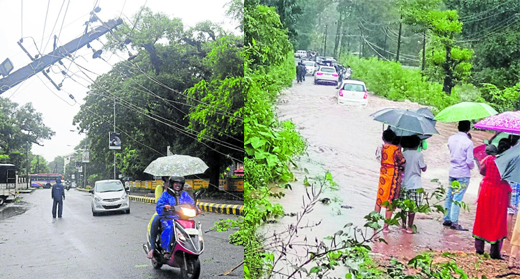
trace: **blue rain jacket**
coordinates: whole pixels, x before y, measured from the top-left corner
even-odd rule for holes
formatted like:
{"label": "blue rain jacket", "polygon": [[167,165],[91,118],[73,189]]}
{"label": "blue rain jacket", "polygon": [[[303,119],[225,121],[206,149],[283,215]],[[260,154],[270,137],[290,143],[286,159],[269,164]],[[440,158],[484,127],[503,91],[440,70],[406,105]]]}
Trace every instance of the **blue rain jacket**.
{"label": "blue rain jacket", "polygon": [[[160,246],[170,253],[169,244],[172,240],[173,234],[172,235],[173,227],[173,220],[169,219],[161,219],[162,227],[163,225],[163,230],[161,234],[161,241]],[[164,211],[163,206],[167,205],[173,206],[176,205],[176,201],[175,197],[170,194],[170,193],[166,191],[161,196],[157,202],[156,206],[156,210],[158,215],[163,215]],[[195,202],[191,196],[184,190],[179,197],[179,204],[190,204],[195,206]],[[179,215],[175,215],[174,218],[177,219]]]}

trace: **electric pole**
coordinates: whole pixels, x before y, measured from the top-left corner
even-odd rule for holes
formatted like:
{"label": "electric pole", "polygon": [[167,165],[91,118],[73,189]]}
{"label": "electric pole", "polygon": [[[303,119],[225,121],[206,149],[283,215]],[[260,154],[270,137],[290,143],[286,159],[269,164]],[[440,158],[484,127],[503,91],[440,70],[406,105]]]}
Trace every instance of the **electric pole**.
{"label": "electric pole", "polygon": [[326,25],[325,32],[324,44],[324,48],[323,55],[326,56],[326,50],[327,46],[326,48],[327,42],[327,35],[328,35],[327,33],[328,25]]}
{"label": "electric pole", "polygon": [[[57,62],[61,62],[62,59],[70,55],[79,49],[112,30],[123,22],[120,18],[119,20],[110,20],[102,25],[62,46],[54,50],[48,54],[36,59],[31,56],[21,44],[21,40],[18,44],[31,59],[33,62],[9,74],[0,80],[0,94],[19,84],[25,80],[41,72],[47,67],[51,66]],[[60,87],[51,81],[56,88],[60,91]],[[46,77],[50,79],[47,74],[43,72]]]}
{"label": "electric pole", "polygon": [[401,16],[399,26],[398,41],[396,57],[396,62],[400,61],[399,60],[399,56],[401,43],[402,27],[402,14]]}

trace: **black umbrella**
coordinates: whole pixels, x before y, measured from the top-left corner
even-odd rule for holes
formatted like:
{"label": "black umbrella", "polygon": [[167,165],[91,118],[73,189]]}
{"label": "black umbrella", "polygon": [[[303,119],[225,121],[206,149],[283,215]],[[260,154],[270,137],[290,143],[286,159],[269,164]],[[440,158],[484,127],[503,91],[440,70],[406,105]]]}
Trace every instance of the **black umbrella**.
{"label": "black umbrella", "polygon": [[520,183],[520,144],[518,144],[511,148],[500,155],[495,159],[495,163],[500,173],[502,179],[505,180],[511,181],[516,183]]}
{"label": "black umbrella", "polygon": [[435,127],[435,123],[432,123],[431,119],[426,118],[425,116],[415,111],[400,109],[385,109],[372,114],[372,115],[376,121],[382,122],[400,130],[401,135],[397,133],[395,135],[402,136],[407,132],[422,135],[428,135],[439,134]]}

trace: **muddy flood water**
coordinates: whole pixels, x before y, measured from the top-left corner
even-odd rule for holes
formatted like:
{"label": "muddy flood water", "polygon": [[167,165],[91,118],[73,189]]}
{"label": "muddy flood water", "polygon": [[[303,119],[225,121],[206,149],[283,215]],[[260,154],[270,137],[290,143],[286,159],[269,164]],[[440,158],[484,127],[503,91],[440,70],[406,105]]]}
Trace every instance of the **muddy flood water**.
{"label": "muddy flood water", "polygon": [[[399,108],[416,109],[423,106],[410,102],[396,102],[369,95],[369,106],[363,107],[337,104],[335,96],[336,90],[334,86],[314,85],[311,77],[307,75],[307,81],[301,84],[294,83],[293,87],[285,91],[279,98],[277,113],[280,120],[291,120],[308,144],[307,154],[296,159],[297,168],[292,168],[298,181],[291,183],[293,191],[285,191],[286,196],[279,201],[287,213],[296,213],[302,209],[302,198],[305,194],[304,179],[324,175],[326,171],[331,172],[338,185],[338,191],[327,190],[321,197],[329,197],[333,202],[329,205],[317,203],[312,212],[306,216],[301,224],[311,224],[321,221],[320,225],[312,229],[300,230],[296,241],[301,241],[305,238],[313,240],[332,235],[350,221],[356,226],[362,227],[365,223],[363,217],[374,209],[380,166],[375,157],[375,150],[382,142],[382,123],[374,121],[369,115],[383,108]],[[475,213],[474,202],[481,177],[477,170],[473,170],[470,184],[464,200],[470,205],[470,212],[461,211],[459,223],[470,230],[466,232],[456,231],[442,226],[442,216],[438,214],[418,214],[415,223],[419,232],[413,235],[404,233],[397,227],[392,227],[391,232],[383,235],[389,245],[377,243],[373,249],[374,254],[408,259],[420,252],[432,249],[447,251],[475,251],[471,234]],[[427,191],[439,186],[431,179],[438,179],[445,187],[448,183],[448,175],[450,155],[447,146],[448,137],[457,132],[456,123],[437,123],[437,129],[441,135],[435,135],[428,140],[428,149],[423,152],[428,169],[422,176],[423,186]],[[280,231],[295,221],[295,217],[285,217],[278,223],[269,225],[265,228],[267,235]],[[472,131],[474,146],[482,145],[482,140],[492,137],[490,133]],[[305,251],[298,251],[296,257],[305,256]],[[340,271],[333,274],[344,279]],[[351,209],[341,208],[342,205],[350,205]],[[507,241],[503,251],[509,250]]]}

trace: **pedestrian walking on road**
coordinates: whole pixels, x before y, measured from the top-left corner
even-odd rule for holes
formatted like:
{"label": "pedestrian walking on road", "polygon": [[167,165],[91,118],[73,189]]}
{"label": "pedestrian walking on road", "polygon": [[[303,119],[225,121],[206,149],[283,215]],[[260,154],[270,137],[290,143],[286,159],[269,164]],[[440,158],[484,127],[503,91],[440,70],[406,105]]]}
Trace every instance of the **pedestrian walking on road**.
{"label": "pedestrian walking on road", "polygon": [[60,218],[62,217],[63,207],[63,201],[65,198],[65,191],[60,178],[56,178],[56,183],[52,186],[51,195],[51,196],[53,200],[53,205],[52,212],[53,218],[56,218],[56,211],[58,208],[58,217]]}
{"label": "pedestrian walking on road", "polygon": [[[379,183],[375,208],[375,211],[380,212],[382,207],[386,208],[385,218],[390,220],[393,212],[384,206],[383,203],[387,201],[390,203],[395,199],[399,197],[399,193],[401,185],[402,173],[404,171],[405,159],[401,151],[401,147],[391,143],[395,140],[396,135],[392,130],[388,129],[383,132],[383,138],[384,143],[381,150],[381,163]],[[389,232],[388,224],[384,224],[383,232]]]}
{"label": "pedestrian walking on road", "polygon": [[[421,179],[421,173],[426,171],[427,167],[424,161],[424,157],[422,153],[417,150],[422,140],[417,136],[412,136],[403,138],[403,143],[404,150],[403,155],[406,161],[405,166],[403,183],[400,195],[400,200],[409,200],[413,202],[417,208],[422,205],[423,195],[423,191]],[[415,216],[415,212],[405,212],[406,216],[402,217],[402,229],[410,234],[414,234],[413,225]]]}
{"label": "pedestrian walking on road", "polygon": [[[478,196],[475,223],[473,229],[473,236],[475,239],[475,245],[476,253],[483,254],[485,242],[491,243],[490,257],[493,259],[502,259],[500,251],[502,247],[503,241],[507,236],[507,208],[510,207],[511,193],[511,188],[508,182],[503,180],[495,163],[495,155],[489,155],[482,160],[480,172],[484,177],[480,187]],[[509,145],[499,144],[498,151],[499,154],[509,149]]]}
{"label": "pedestrian walking on road", "polygon": [[456,202],[461,202],[469,184],[470,178],[470,172],[475,166],[473,154],[473,143],[468,136],[471,127],[471,123],[468,121],[460,121],[458,124],[458,133],[449,137],[448,142],[448,147],[451,155],[449,174],[449,186],[447,191],[445,205],[446,213],[443,224],[445,226],[450,226],[451,229],[462,231],[468,231],[468,229],[463,228],[458,222],[460,207]]}

